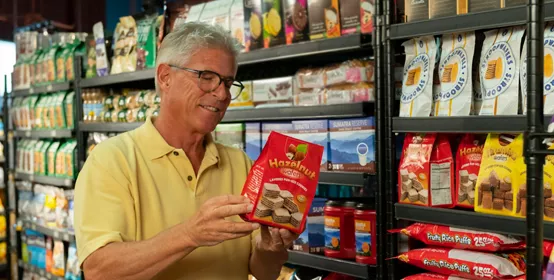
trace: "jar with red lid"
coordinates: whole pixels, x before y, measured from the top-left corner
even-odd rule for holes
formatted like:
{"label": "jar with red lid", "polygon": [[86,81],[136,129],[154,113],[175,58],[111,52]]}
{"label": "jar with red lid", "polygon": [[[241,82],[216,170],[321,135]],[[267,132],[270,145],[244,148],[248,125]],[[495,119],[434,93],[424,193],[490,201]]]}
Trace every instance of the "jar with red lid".
{"label": "jar with red lid", "polygon": [[354,211],[355,227],[356,256],[356,262],[367,264],[376,264],[376,237],[373,235],[376,231],[376,213],[372,205],[368,204],[360,203],[356,205],[356,210]]}
{"label": "jar with red lid", "polygon": [[324,252],[326,256],[334,258],[349,259],[354,259],[356,255],[354,221],[355,202],[330,200],[326,204],[324,208],[325,230],[325,247]]}

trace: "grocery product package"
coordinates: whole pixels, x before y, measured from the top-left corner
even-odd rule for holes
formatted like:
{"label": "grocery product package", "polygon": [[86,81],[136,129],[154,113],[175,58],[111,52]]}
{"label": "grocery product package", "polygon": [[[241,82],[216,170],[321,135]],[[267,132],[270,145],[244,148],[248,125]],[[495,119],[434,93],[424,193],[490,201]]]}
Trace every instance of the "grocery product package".
{"label": "grocery product package", "polygon": [[68,256],[66,266],[66,274],[65,279],[70,280],[81,280],[81,271],[78,260],[77,253],[76,244],[72,242],[69,246],[68,251]]}
{"label": "grocery product package", "polygon": [[471,80],[475,43],[475,37],[474,32],[468,32],[466,33],[459,33],[447,34],[442,37],[442,42],[441,55],[438,72],[440,83],[440,90],[439,99],[435,106],[435,116],[466,116],[470,115],[473,95],[472,78]]}
{"label": "grocery product package", "polygon": [[339,0],[310,0],[308,3],[308,14],[310,34],[310,39],[313,40],[318,39],[339,37],[341,33],[339,4]]}
{"label": "grocery product package", "polygon": [[469,134],[465,134],[460,141],[456,155],[456,193],[455,206],[473,209],[475,198],[475,188],[480,168],[484,145],[486,139],[483,135]]}
{"label": "grocery product package", "polygon": [[253,212],[240,216],[245,220],[290,230],[296,233],[301,233],[304,229],[306,217],[317,187],[319,175],[321,159],[324,147],[303,141],[272,131],[257,161],[252,166],[241,194],[249,198],[254,207]]}
{"label": "grocery product package", "polygon": [[245,152],[249,157],[253,161],[257,160],[260,154],[262,149],[261,142],[262,135],[261,134],[261,122],[246,122],[245,125]]}
{"label": "grocery product package", "polygon": [[239,149],[244,150],[245,134],[245,127],[244,123],[228,123],[224,124],[220,124],[216,126],[215,132],[216,136],[215,139],[218,143]]}
{"label": "grocery product package", "polygon": [[286,20],[282,0],[263,0],[262,6],[263,28],[264,48],[267,48],[285,44],[285,36],[284,27]]}
{"label": "grocery product package", "polygon": [[323,253],[325,247],[324,232],[324,215],[323,210],[325,205],[326,199],[324,198],[314,198],[308,212],[308,216],[306,219],[306,229],[300,234],[299,238],[294,241],[293,250],[301,251],[320,254]]}
{"label": "grocery product package", "polygon": [[515,202],[519,190],[517,169],[517,160],[523,157],[523,135],[496,134],[488,134],[483,150],[483,155],[475,189],[478,198],[475,202],[475,211],[492,214],[515,216],[516,212]]}
{"label": "grocery product package", "polygon": [[372,173],[376,172],[375,153],[375,119],[372,117],[364,117],[366,118],[338,119],[329,120],[329,139],[330,143],[329,168],[335,171],[346,171]]}
{"label": "grocery product package", "polygon": [[312,120],[292,121],[294,132],[294,137],[304,141],[322,146],[324,149],[320,166],[321,170],[328,170],[328,163],[329,143],[330,145],[328,129],[329,125],[328,120],[324,120]]}
{"label": "grocery product package", "polygon": [[285,30],[286,44],[290,44],[310,40],[309,35],[308,12],[308,0],[283,0],[285,12]]}
{"label": "grocery product package", "polygon": [[341,32],[342,35],[352,34],[359,33],[361,28],[361,23],[360,16],[364,14],[362,12],[361,4],[365,2],[363,1],[339,0],[340,10]]}
{"label": "grocery product package", "polygon": [[429,271],[446,275],[455,275],[470,279],[501,279],[520,276],[525,274],[526,267],[524,251],[517,251],[509,253],[500,253],[494,254],[455,249],[429,248],[412,250],[397,257],[399,260],[415,266]]}
{"label": "grocery product package", "polygon": [[155,14],[144,17],[146,18],[137,21],[137,30],[138,34],[137,38],[136,55],[136,70],[141,70],[154,67],[155,65],[157,47],[156,44],[156,29],[157,15]]}
{"label": "grocery product package", "polygon": [[55,66],[56,70],[55,75],[55,81],[57,82],[61,82],[65,81],[65,62],[63,54],[66,48],[70,46],[70,42],[69,41],[70,37],[68,33],[64,33],[60,34],[60,41],[59,48],[55,56]]}
{"label": "grocery product package", "polygon": [[232,36],[236,39],[240,46],[245,46],[244,19],[244,13],[243,0],[234,0],[230,10],[230,29]]}
{"label": "grocery product package", "polygon": [[54,241],[53,256],[53,260],[51,273],[56,276],[64,277],[65,275],[65,251],[63,242],[59,240],[55,240],[57,241]]}
{"label": "grocery product package", "polygon": [[116,74],[126,72],[132,72],[136,70],[137,58],[137,26],[133,16],[127,16],[125,17],[121,17],[114,33],[114,40],[115,44],[114,53],[111,70],[110,74]]}
{"label": "grocery product package", "polygon": [[54,176],[55,174],[55,167],[56,167],[55,163],[56,155],[61,144],[59,141],[54,141],[50,146],[47,151],[47,175]]}
{"label": "grocery product package", "polygon": [[293,98],[292,94],[293,88],[293,77],[282,77],[280,78],[274,78],[270,79],[258,80],[253,81],[253,100],[254,106],[262,108],[267,107],[284,107],[291,106],[293,102]]}
{"label": "grocery product package", "polygon": [[404,140],[403,151],[401,157],[398,175],[399,189],[399,203],[405,203],[436,207],[453,207],[454,203],[454,161],[448,136],[440,134],[429,133],[425,134],[416,134],[408,133]]}
{"label": "grocery product package", "polygon": [[54,127],[59,129],[63,129],[67,126],[66,119],[65,100],[66,94],[65,92],[61,92],[55,95],[54,110],[53,117],[54,115]]}
{"label": "grocery product package", "polygon": [[374,0],[361,0],[360,10],[361,24],[361,32],[364,33],[372,33],[373,31],[373,24],[374,4]]}
{"label": "grocery product package", "polygon": [[435,63],[437,47],[435,39],[431,35],[410,40],[403,43],[406,55],[406,61],[403,72],[402,93],[400,101],[400,117],[426,117],[430,115],[432,108],[433,96],[432,92],[433,82],[433,74]]}
{"label": "grocery product package", "polygon": [[320,68],[303,68],[299,69],[295,76],[295,81],[298,87],[302,89],[318,89],[322,88],[326,86],[326,81],[324,69]]}
{"label": "grocery product package", "polygon": [[[84,62],[86,70],[85,74],[85,78],[92,78],[97,76],[96,59],[96,42],[93,34],[91,34],[87,36],[86,43],[86,62]],[[64,72],[65,73],[65,69]]]}
{"label": "grocery product package", "polygon": [[262,4],[262,0],[244,0],[244,21],[245,43],[245,47],[246,51],[258,49],[263,48],[263,37]]}
{"label": "grocery product package", "polygon": [[480,80],[482,88],[482,103],[479,111],[479,115],[516,115],[519,107],[514,104],[519,104],[519,71],[521,42],[525,29],[521,27],[513,27],[489,31],[485,33],[486,38],[483,44],[480,61]]}
{"label": "grocery product package", "polygon": [[69,129],[73,129],[74,125],[74,114],[73,108],[75,92],[72,91],[65,96],[64,104],[65,108],[66,126]]}
{"label": "grocery product package", "polygon": [[228,109],[233,110],[231,109],[242,108],[250,108],[254,106],[253,99],[253,85],[252,81],[242,81],[244,88],[239,94],[237,87],[232,87],[231,90],[231,95],[233,96],[237,96],[237,98],[233,100],[232,99]]}
{"label": "grocery product package", "polygon": [[53,263],[53,249],[54,245],[53,244],[53,240],[51,236],[46,236],[46,242],[45,247],[46,251],[45,262],[45,271],[49,273],[53,272],[52,271]]}
{"label": "grocery product package", "polygon": [[518,249],[525,249],[525,243],[523,239],[515,237],[500,234],[478,231],[456,228],[447,226],[421,223],[415,223],[399,231],[412,238],[419,240],[427,245],[443,247],[476,251],[482,251],[493,252],[506,251]]}
{"label": "grocery product package", "polygon": [[373,77],[374,68],[373,65],[373,61],[365,61],[354,59],[356,60],[349,60],[341,63],[328,66],[324,68],[325,86],[329,86],[343,84],[354,84],[364,82],[369,82]]}

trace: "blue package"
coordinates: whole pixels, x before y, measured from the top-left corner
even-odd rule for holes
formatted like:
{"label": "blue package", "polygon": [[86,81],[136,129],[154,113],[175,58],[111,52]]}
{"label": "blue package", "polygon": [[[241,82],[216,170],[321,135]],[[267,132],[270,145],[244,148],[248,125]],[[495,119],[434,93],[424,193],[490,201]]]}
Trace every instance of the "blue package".
{"label": "blue package", "polygon": [[330,159],[332,170],[375,173],[375,126],[373,117],[367,117],[363,118],[329,120],[330,154]]}
{"label": "blue package", "polygon": [[323,253],[325,243],[324,242],[324,215],[323,210],[325,205],[326,199],[324,198],[314,198],[311,205],[306,222],[306,227],[304,231],[294,243],[293,249],[299,251],[303,251],[313,253]]}
{"label": "blue package", "polygon": [[261,140],[261,122],[246,122],[245,125],[245,152],[251,160],[257,160],[260,154],[262,149]]}
{"label": "blue package", "polygon": [[321,170],[328,170],[328,163],[329,143],[328,120],[308,120],[306,121],[293,121],[294,137],[311,143],[319,145],[324,147],[324,150],[321,163]]}

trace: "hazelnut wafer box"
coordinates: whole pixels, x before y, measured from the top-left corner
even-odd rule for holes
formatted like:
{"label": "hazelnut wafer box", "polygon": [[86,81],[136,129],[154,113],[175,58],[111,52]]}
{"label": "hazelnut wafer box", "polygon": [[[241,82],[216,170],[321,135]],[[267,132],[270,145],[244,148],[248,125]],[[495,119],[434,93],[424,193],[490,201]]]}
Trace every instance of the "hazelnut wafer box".
{"label": "hazelnut wafer box", "polygon": [[320,170],[320,163],[322,158],[324,147],[304,141],[275,132],[271,132],[266,144],[257,160],[251,168],[241,194],[249,198],[255,209],[250,213],[240,216],[245,220],[279,228],[284,228],[296,233],[301,233],[304,229],[306,218],[317,188]]}

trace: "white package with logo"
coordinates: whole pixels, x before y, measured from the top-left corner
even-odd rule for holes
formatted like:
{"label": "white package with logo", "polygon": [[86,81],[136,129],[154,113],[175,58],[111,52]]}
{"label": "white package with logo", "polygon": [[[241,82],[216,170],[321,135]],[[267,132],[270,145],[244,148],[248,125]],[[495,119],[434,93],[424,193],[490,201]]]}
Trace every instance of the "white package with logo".
{"label": "white package with logo", "polygon": [[403,43],[406,55],[406,61],[403,72],[402,93],[400,100],[400,117],[426,117],[430,115],[432,108],[433,96],[432,92],[433,84],[433,72],[435,65],[435,55],[437,47],[435,40],[433,36],[425,36],[410,40]]}
{"label": "white package with logo", "polygon": [[438,72],[440,83],[440,92],[435,107],[435,116],[467,116],[470,114],[472,101],[472,66],[475,43],[475,36],[474,32],[469,32],[465,33],[458,33],[443,35],[442,52]]}
{"label": "white package with logo", "polygon": [[[554,65],[553,61],[554,57],[554,22],[551,22],[546,25],[544,33],[544,67],[543,72],[544,76],[543,91],[543,108],[544,114],[554,114]],[[523,113],[526,114],[527,88],[527,40],[525,40],[521,56],[520,81],[521,85],[522,101]]]}
{"label": "white package with logo", "polygon": [[485,33],[486,38],[483,45],[480,61],[480,78],[482,89],[482,103],[479,111],[479,115],[517,115],[518,111],[519,91],[519,71],[521,42],[525,29],[521,27],[513,27],[489,31]]}

